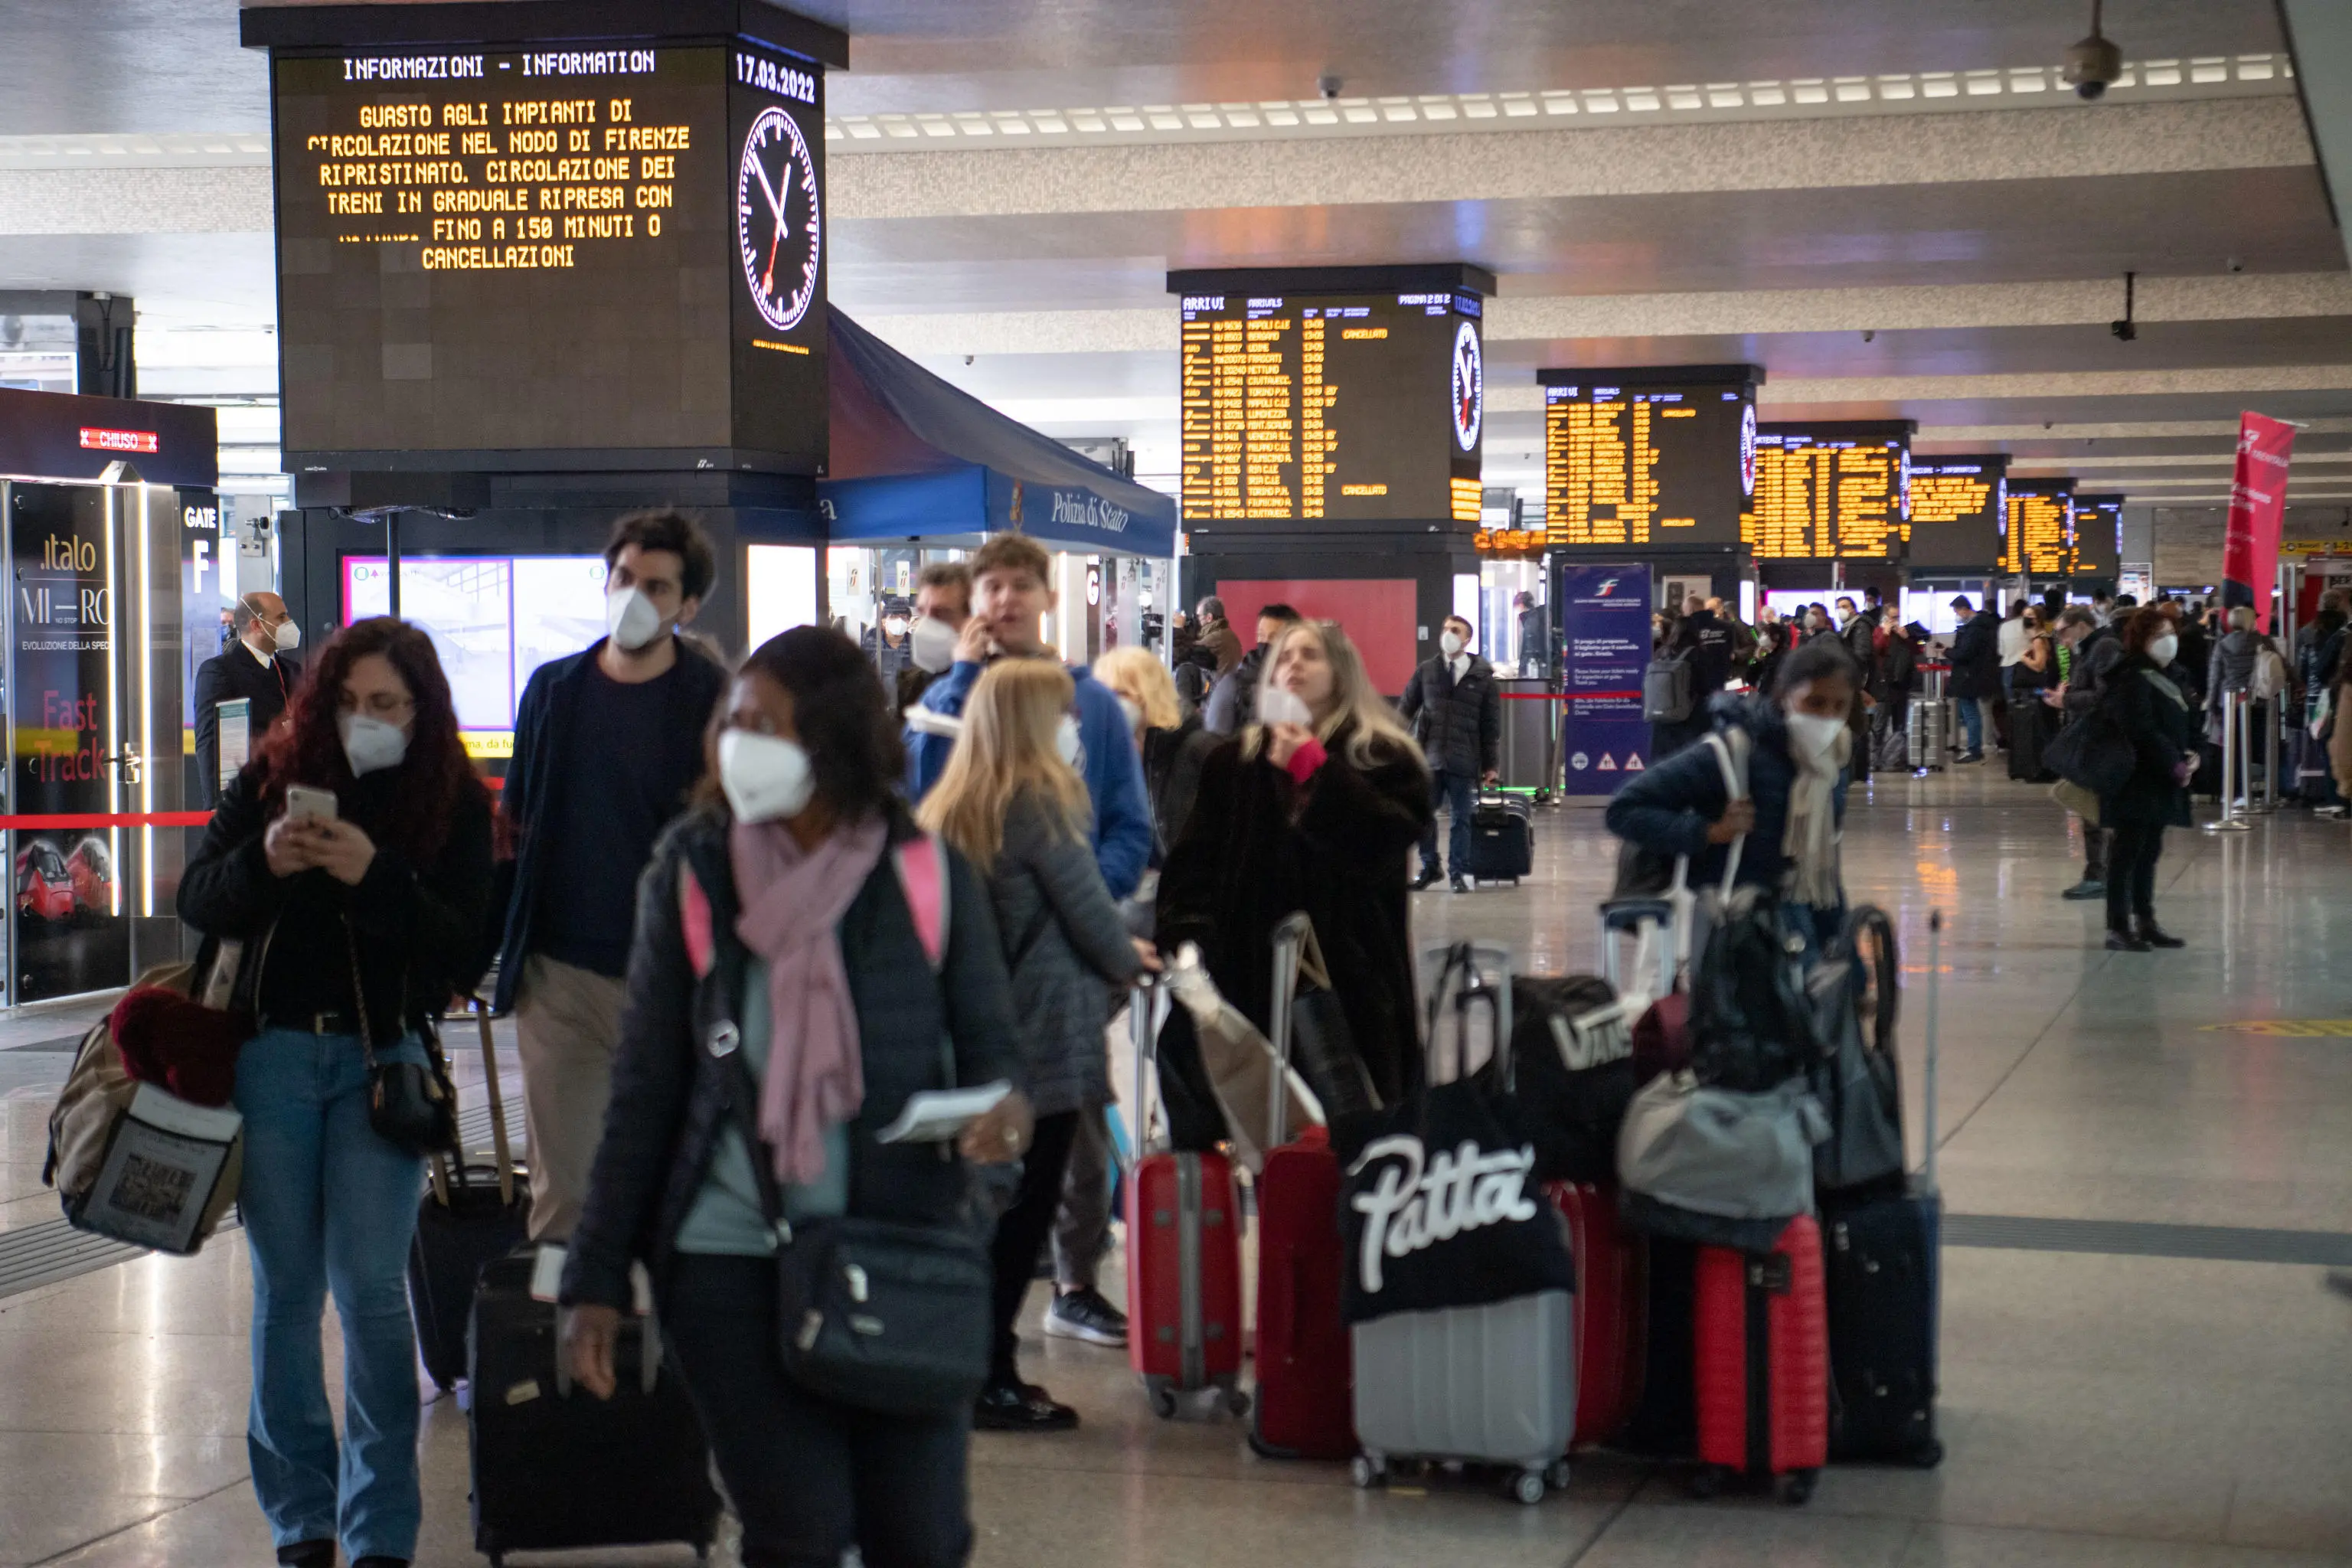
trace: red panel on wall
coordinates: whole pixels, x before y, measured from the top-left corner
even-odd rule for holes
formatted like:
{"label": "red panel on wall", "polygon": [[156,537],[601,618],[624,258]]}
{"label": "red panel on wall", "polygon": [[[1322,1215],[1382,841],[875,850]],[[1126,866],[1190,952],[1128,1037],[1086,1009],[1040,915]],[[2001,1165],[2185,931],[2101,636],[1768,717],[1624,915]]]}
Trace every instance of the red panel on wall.
{"label": "red panel on wall", "polygon": [[1308,618],[1337,620],[1360,652],[1376,689],[1390,696],[1401,694],[1419,662],[1417,630],[1417,584],[1412,579],[1342,580],[1222,580],[1214,590],[1225,604],[1230,622],[1245,642],[1254,636],[1254,623],[1260,609],[1267,604],[1286,603]]}

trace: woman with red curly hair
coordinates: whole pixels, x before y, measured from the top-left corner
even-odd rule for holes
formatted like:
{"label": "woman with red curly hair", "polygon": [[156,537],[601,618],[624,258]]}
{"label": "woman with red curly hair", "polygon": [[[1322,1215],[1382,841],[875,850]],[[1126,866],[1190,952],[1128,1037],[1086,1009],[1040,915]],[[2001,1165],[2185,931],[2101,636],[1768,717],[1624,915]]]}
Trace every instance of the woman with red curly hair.
{"label": "woman with red curly hair", "polygon": [[[255,1277],[248,1461],[282,1563],[332,1568],[339,1537],[353,1568],[391,1568],[413,1558],[421,1514],[416,1451],[419,1413],[413,1328],[404,1279],[423,1174],[422,1157],[381,1136],[370,1120],[370,1063],[426,1065],[428,1017],[478,980],[491,877],[491,815],[487,793],[462,748],[447,682],[426,634],[386,616],[356,622],[322,648],[283,719],[224,795],[177,897],[179,915],[207,936],[199,973],[225,941],[242,942],[234,997],[258,1026],[237,1058],[235,1103],[246,1120],[240,1205]],[[331,1289],[341,1319],[345,1361],[345,1434],[340,1453],[324,1384],[320,1317]],[[334,814],[289,812],[289,789],[331,792]]]}

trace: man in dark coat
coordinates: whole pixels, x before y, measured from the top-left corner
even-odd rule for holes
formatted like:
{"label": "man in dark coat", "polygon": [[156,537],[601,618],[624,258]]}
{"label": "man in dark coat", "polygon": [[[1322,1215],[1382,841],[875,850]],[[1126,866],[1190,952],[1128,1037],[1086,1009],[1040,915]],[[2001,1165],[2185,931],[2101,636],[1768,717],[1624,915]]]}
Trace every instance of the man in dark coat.
{"label": "man in dark coat", "polygon": [[247,757],[284,710],[301,677],[301,666],[288,655],[299,643],[299,629],[288,614],[282,598],[275,593],[257,592],[241,596],[232,610],[234,639],[221,653],[199,665],[194,685],[195,749],[205,800],[215,804],[224,785],[219,764],[219,704],[240,699],[247,700]]}
{"label": "man in dark coat", "polygon": [[[1261,673],[1274,644],[1286,628],[1305,618],[1288,604],[1276,603],[1263,606],[1256,618],[1256,645],[1233,663],[1220,665],[1219,675],[1201,705],[1205,727],[1219,735],[1233,735],[1255,720],[1255,698]],[[1210,640],[1204,629],[1203,644]]]}
{"label": "man in dark coat", "polygon": [[[2107,681],[2124,651],[2119,629],[2114,625],[2098,626],[2093,612],[2084,605],[2069,605],[2059,616],[2058,638],[2067,652],[2068,675],[2062,691],[2055,694],[2063,716],[2062,726],[2080,721],[2095,708]],[[2105,898],[2109,830],[2085,818],[2084,827],[2086,862],[2080,880],[2063,890],[2060,897],[2077,901]]]}
{"label": "man in dark coat", "polygon": [[1494,782],[1498,775],[1501,721],[1500,693],[1491,664],[1472,651],[1473,627],[1460,616],[1449,616],[1441,626],[1440,654],[1417,668],[1402,694],[1399,715],[1418,732],[1433,780],[1433,813],[1420,840],[1421,870],[1413,889],[1424,889],[1440,878],[1434,808],[1443,802],[1450,815],[1448,854],[1453,891],[1467,892],[1473,799],[1477,784]]}
{"label": "man in dark coat", "polygon": [[1650,761],[1653,764],[1698,742],[1710,730],[1709,704],[1729,679],[1734,657],[1735,635],[1732,624],[1700,596],[1691,595],[1685,601],[1684,613],[1675,623],[1664,651],[1685,658],[1690,667],[1691,711],[1682,721],[1653,723]]}
{"label": "man in dark coat", "polygon": [[1984,704],[1998,696],[2000,680],[1999,619],[1989,607],[1978,612],[1968,596],[1960,595],[1950,601],[1959,623],[1950,651],[1950,692],[1958,710],[1964,738],[1964,750],[1957,760],[1960,763],[1983,762]]}

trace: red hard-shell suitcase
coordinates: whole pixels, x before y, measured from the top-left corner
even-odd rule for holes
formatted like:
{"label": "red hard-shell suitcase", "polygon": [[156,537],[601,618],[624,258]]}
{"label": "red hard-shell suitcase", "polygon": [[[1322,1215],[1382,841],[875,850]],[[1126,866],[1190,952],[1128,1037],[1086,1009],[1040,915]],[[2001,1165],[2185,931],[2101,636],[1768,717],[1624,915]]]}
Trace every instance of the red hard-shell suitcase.
{"label": "red hard-shell suitcase", "polygon": [[1702,1492],[1713,1491],[1730,1474],[1780,1477],[1782,1500],[1800,1504],[1810,1497],[1818,1470],[1828,1460],[1829,1365],[1824,1275],[1820,1229],[1811,1215],[1790,1219],[1769,1252],[1753,1254],[1727,1248],[1701,1247],[1697,1258],[1695,1310],[1695,1370],[1699,1458],[1707,1468],[1699,1483]]}
{"label": "red hard-shell suitcase", "polygon": [[1299,1141],[1269,1152],[1257,1187],[1259,1253],[1256,1331],[1256,1394],[1251,1447],[1267,1457],[1330,1459],[1352,1458],[1357,1447],[1353,1424],[1351,1341],[1340,1309],[1343,1260],[1338,1217],[1341,1172],[1323,1129],[1314,1128]]}
{"label": "red hard-shell suitcase", "polygon": [[[1357,1453],[1352,1405],[1353,1347],[1340,1307],[1345,1258],[1338,1220],[1341,1175],[1325,1128],[1309,1126],[1297,1140],[1267,1152],[1256,1185],[1259,1257],[1255,1335],[1255,1393],[1250,1446],[1264,1457],[1347,1460]],[[1276,930],[1272,1039],[1282,1069],[1274,1073],[1268,1127],[1285,1127],[1291,1008],[1308,927],[1305,915],[1292,915]]]}
{"label": "red hard-shell suitcase", "polygon": [[1579,1446],[1610,1442],[1623,1429],[1640,1398],[1646,1346],[1646,1267],[1643,1238],[1622,1227],[1614,1189],[1592,1184],[1558,1183],[1545,1189],[1568,1223],[1576,1271],[1574,1314],[1577,1375],[1574,1443]]}
{"label": "red hard-shell suitcase", "polygon": [[[1145,1384],[1154,1412],[1165,1418],[1176,1414],[1179,1395],[1214,1386],[1234,1415],[1245,1413],[1250,1401],[1237,1387],[1243,1350],[1239,1212],[1231,1164],[1221,1153],[1169,1152],[1137,1159],[1128,1174],[1124,1216],[1127,1228],[1129,1364]],[[1137,1052],[1137,1136],[1140,1143],[1151,1126],[1143,1062],[1153,1031],[1157,986],[1138,991],[1130,1005]]]}

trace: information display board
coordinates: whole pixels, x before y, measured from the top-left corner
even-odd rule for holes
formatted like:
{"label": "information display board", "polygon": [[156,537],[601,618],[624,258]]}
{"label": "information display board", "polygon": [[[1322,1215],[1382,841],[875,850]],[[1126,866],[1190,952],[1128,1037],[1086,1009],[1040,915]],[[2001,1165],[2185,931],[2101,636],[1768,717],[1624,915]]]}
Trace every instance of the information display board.
{"label": "information display board", "polygon": [[1669,367],[1607,372],[1549,369],[1538,372],[1545,397],[1546,538],[1553,547],[1672,544],[1731,545],[1740,539],[1740,516],[1754,485],[1756,444],[1755,388],[1761,373],[1750,365]]}
{"label": "information display board", "polygon": [[814,473],[824,458],[826,412],[823,74],[814,63],[741,39],[672,47],[272,54],[284,443],[289,461],[373,468],[352,454],[464,454],[448,467],[476,469],[548,468],[547,454],[593,449],[614,465],[738,466]]}
{"label": "information display board", "polygon": [[1911,422],[1838,422],[1764,426],[1757,434],[1753,505],[1740,519],[1740,538],[1758,561],[1821,559],[1898,560],[1907,533],[1907,488]]}
{"label": "information display board", "polygon": [[2077,494],[2073,497],[2073,544],[2072,574],[2079,577],[2110,579],[2119,577],[2121,571],[2121,510],[2126,498],[2120,494]]}
{"label": "information display board", "polygon": [[1992,570],[2002,552],[2008,454],[1983,454],[1911,458],[1907,563],[1916,569]]}
{"label": "information display board", "polygon": [[2037,578],[2063,578],[2074,571],[2074,533],[2071,505],[2074,480],[2070,479],[2012,479],[2008,482],[2000,572]]}
{"label": "information display board", "polygon": [[1480,517],[1484,398],[1482,299],[1467,289],[1374,294],[1185,294],[1181,299],[1182,510],[1186,521],[1445,521],[1475,526]]}

